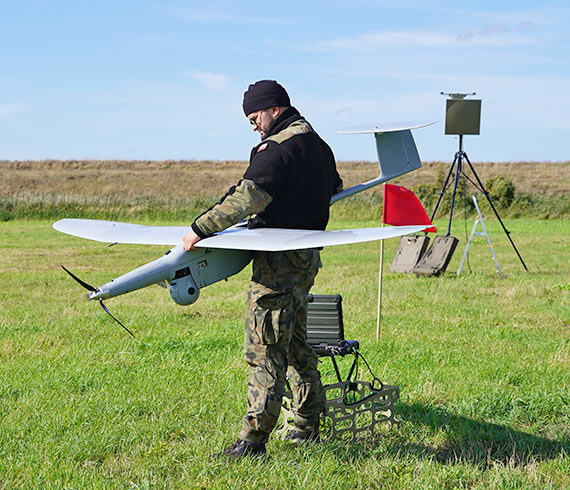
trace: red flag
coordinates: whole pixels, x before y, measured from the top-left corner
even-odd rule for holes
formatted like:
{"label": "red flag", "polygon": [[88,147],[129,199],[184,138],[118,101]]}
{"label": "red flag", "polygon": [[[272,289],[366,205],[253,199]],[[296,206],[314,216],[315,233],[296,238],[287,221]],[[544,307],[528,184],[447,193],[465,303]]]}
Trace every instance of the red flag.
{"label": "red flag", "polygon": [[[421,203],[413,192],[403,187],[384,183],[383,186],[383,204],[382,223],[396,226],[407,225],[433,225]],[[436,227],[432,226],[424,231],[431,232],[436,232]]]}

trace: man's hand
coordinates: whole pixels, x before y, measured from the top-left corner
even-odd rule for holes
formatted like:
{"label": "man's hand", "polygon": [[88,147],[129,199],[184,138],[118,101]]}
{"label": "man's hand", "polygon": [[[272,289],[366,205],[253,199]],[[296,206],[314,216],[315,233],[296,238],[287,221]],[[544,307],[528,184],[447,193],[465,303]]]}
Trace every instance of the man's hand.
{"label": "man's hand", "polygon": [[182,240],[183,244],[183,248],[187,251],[194,249],[194,246],[201,238],[191,229],[187,234],[183,236]]}

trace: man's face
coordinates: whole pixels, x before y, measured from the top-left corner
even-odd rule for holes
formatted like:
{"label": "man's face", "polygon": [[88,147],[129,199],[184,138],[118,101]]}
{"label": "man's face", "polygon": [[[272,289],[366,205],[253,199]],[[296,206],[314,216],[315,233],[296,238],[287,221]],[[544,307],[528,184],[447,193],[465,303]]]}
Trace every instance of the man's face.
{"label": "man's face", "polygon": [[248,120],[252,126],[253,131],[257,131],[260,135],[262,140],[266,138],[269,130],[271,126],[275,120],[274,112],[274,108],[268,108],[251,113],[247,115]]}

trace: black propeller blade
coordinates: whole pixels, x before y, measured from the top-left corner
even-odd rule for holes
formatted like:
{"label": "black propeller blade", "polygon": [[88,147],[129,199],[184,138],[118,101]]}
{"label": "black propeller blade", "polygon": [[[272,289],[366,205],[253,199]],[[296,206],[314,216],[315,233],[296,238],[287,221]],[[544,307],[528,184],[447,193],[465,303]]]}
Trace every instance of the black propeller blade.
{"label": "black propeller blade", "polygon": [[[76,281],[82,286],[89,291],[94,292],[96,291],[96,288],[85,282],[80,279],[66,268],[62,265],[60,266]],[[134,334],[124,325],[115,317],[114,317],[103,303],[102,299],[99,299],[100,305],[108,315],[112,318],[126,331],[131,335],[131,337],[135,338]]]}
{"label": "black propeller blade", "polygon": [[96,291],[96,288],[86,283],[80,279],[62,265],[60,266],[76,281],[86,289],[92,292]]}
{"label": "black propeller blade", "polygon": [[114,317],[103,303],[102,299],[99,300],[101,306],[104,310],[107,313],[125,330],[130,334],[132,338],[135,338],[134,334],[124,325],[115,317]]}

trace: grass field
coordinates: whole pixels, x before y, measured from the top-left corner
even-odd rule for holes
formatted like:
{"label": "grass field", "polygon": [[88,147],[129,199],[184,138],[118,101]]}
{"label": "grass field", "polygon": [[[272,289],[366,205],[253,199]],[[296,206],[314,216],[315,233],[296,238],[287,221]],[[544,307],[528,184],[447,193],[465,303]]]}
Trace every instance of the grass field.
{"label": "grass field", "polygon": [[[62,216],[131,220],[135,219],[187,221],[217,201],[222,194],[242,176],[247,166],[247,162],[231,161],[48,161],[13,162],[0,160],[0,221],[26,219],[58,219]],[[499,207],[500,201],[495,201],[502,217],[541,219],[570,219],[570,162],[511,162],[507,163],[474,163],[477,174],[485,185],[492,178],[501,177],[511,180],[515,188],[514,202]],[[411,189],[421,184],[429,188],[418,194],[430,215],[450,167],[450,162],[424,162],[422,168],[390,181]],[[375,219],[380,216],[381,187],[377,187],[351,199],[350,205],[345,201],[335,205],[345,211],[342,218]],[[339,162],[338,167],[346,188],[378,176],[378,164],[374,162]],[[465,186],[466,199],[458,199],[457,211],[471,204],[470,194],[476,191],[470,184]],[[442,216],[448,213],[450,191],[438,211]],[[486,216],[494,216],[489,207],[481,206]],[[465,171],[472,181],[476,180],[466,166]],[[475,213],[471,206],[471,216]]]}
{"label": "grass field", "polygon": [[[188,308],[174,305],[166,290],[155,286],[107,301],[107,307],[136,333],[134,341],[95,304],[84,301],[84,291],[58,267],[63,263],[90,284],[99,285],[162,254],[166,247],[108,246],[56,233],[48,220],[11,220],[0,224],[0,489],[166,488],[261,489],[491,488],[570,489],[570,228],[566,220],[505,220],[530,272],[525,272],[496,221],[486,222],[505,279],[500,280],[483,237],[475,240],[463,275],[455,275],[473,221],[455,220],[453,232],[461,241],[446,274],[438,279],[385,273],[381,341],[375,342],[378,243],[326,249],[314,293],[343,295],[347,337],[358,339],[371,366],[384,382],[401,386],[401,398],[396,408],[401,425],[357,444],[330,442],[296,451],[273,437],[268,446],[268,460],[232,462],[210,458],[236,438],[245,404],[246,366],[242,358],[242,319],[249,268],[229,280],[204,289],[198,302]],[[375,222],[347,220],[340,207],[334,212],[331,227],[374,226]],[[388,240],[386,258],[390,263],[397,243]],[[324,376],[332,376],[331,367],[323,363]]]}

